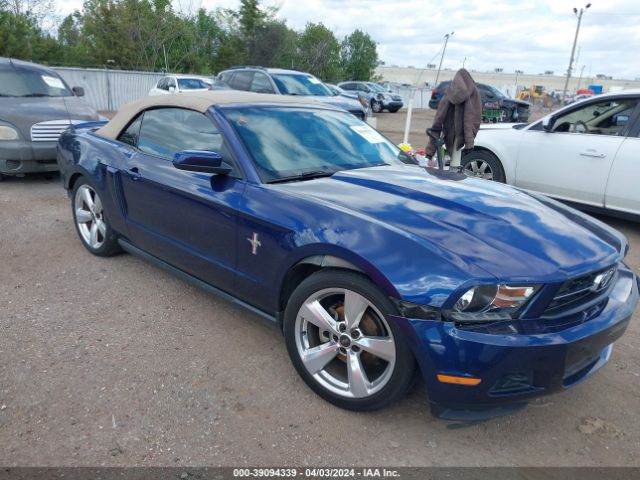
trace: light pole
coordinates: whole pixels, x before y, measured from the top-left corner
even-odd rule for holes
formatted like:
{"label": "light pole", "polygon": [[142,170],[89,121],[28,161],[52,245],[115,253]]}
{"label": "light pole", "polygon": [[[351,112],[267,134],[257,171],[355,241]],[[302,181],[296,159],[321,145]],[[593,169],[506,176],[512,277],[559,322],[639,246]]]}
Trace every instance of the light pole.
{"label": "light pole", "polygon": [[579,10],[576,8],[573,9],[574,14],[578,19],[578,21],[573,44],[570,60],[568,68],[564,87],[562,100],[565,105],[566,103],[566,95],[569,82],[571,76],[572,68],[576,46],[580,27],[583,14],[591,5],[589,2],[585,7]]}
{"label": "light pole", "polygon": [[516,97],[518,93],[518,77],[524,73],[522,70],[515,70],[516,77],[515,78],[515,82],[513,98],[517,98]]}
{"label": "light pole", "polygon": [[454,35],[455,32],[451,32],[444,35],[445,41],[441,58],[437,72],[437,73],[434,86],[437,87],[440,73],[448,41],[450,37]]}

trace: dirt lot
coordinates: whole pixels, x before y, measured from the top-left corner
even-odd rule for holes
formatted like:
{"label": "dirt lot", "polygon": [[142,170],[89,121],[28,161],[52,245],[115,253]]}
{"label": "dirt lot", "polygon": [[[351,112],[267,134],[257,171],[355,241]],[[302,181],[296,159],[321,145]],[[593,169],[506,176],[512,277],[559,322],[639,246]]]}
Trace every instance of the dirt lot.
{"label": "dirt lot", "polygon": [[[211,296],[128,254],[104,260],[90,255],[82,248],[71,221],[70,205],[57,178],[29,177],[8,180],[0,184],[0,429],[0,465],[310,465],[510,465],[533,466],[580,465],[640,465],[640,316],[637,311],[626,335],[616,344],[611,361],[598,375],[566,392],[536,401],[520,414],[454,430],[447,422],[431,418],[421,384],[406,399],[384,411],[366,414],[342,411],[322,401],[301,382],[289,362],[281,335],[257,317]],[[640,225],[604,218],[628,236],[632,246],[628,262],[640,271]],[[398,141],[404,125],[402,114],[382,114],[379,126]],[[425,112],[415,116],[412,130],[421,136],[428,121]],[[424,138],[412,136],[415,145]]]}

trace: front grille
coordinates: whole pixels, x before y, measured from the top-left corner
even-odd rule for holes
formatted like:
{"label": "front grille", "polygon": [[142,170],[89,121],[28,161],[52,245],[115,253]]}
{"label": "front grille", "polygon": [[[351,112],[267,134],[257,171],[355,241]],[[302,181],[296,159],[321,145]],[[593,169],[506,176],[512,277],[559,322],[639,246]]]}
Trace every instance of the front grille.
{"label": "front grille", "polygon": [[31,126],[31,140],[34,142],[56,142],[64,130],[66,130],[71,125],[82,121],[73,121],[63,119],[59,120],[54,120],[41,122]]}
{"label": "front grille", "polygon": [[586,303],[602,294],[613,282],[616,272],[616,267],[612,266],[601,270],[566,281],[560,286],[553,299],[545,310],[545,314],[557,314],[574,308]]}

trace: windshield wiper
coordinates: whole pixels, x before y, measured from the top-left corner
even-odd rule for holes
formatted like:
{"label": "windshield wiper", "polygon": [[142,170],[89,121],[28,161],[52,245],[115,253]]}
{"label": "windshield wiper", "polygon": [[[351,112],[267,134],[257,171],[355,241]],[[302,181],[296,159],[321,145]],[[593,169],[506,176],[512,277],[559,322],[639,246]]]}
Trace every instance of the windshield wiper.
{"label": "windshield wiper", "polygon": [[51,97],[53,96],[48,94],[42,93],[32,93],[28,94],[22,95],[22,97]]}
{"label": "windshield wiper", "polygon": [[299,174],[280,178],[268,181],[267,183],[282,183],[292,181],[296,181],[309,180],[317,178],[328,177],[332,176],[336,171],[327,171],[317,170],[315,171],[311,171],[303,172]]}

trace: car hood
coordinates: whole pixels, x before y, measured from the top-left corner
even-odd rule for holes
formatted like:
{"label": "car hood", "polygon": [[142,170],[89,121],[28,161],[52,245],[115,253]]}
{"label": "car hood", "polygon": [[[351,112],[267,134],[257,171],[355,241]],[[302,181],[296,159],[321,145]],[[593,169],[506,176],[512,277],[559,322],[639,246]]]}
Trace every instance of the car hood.
{"label": "car hood", "polygon": [[509,130],[514,129],[517,127],[521,127],[526,124],[520,122],[518,123],[484,123],[480,125],[480,130]]}
{"label": "car hood", "polygon": [[77,97],[7,97],[0,99],[0,120],[4,120],[16,126],[26,138],[30,138],[30,130],[32,125],[40,122],[54,120],[97,120],[98,116],[94,109],[85,102]]}
{"label": "car hood", "polygon": [[292,194],[310,198],[348,214],[367,217],[372,221],[410,237],[433,251],[434,247],[460,267],[479,267],[500,280],[517,281],[547,281],[560,280],[572,275],[578,275],[613,264],[621,259],[626,245],[624,238],[614,230],[567,207],[551,206],[525,192],[508,186],[455,174],[409,166],[392,166],[361,169],[339,172],[328,178],[277,185]]}
{"label": "car hood", "polygon": [[533,105],[530,103],[522,100],[510,98],[503,98],[501,102],[505,105],[517,105],[525,107],[530,107]]}

